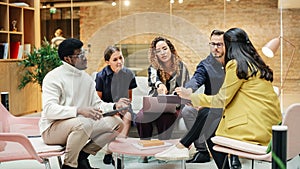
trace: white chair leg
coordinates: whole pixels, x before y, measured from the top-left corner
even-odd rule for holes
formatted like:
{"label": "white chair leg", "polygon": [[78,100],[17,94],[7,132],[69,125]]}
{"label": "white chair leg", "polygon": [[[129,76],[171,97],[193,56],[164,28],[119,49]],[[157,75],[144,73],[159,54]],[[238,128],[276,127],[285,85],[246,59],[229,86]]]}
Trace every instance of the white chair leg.
{"label": "white chair leg", "polygon": [[122,154],[121,157],[121,168],[124,169],[125,168],[124,161],[124,154]]}
{"label": "white chair leg", "polygon": [[183,160],[181,162],[181,167],[182,169],[186,169],[186,162],[187,161]]}

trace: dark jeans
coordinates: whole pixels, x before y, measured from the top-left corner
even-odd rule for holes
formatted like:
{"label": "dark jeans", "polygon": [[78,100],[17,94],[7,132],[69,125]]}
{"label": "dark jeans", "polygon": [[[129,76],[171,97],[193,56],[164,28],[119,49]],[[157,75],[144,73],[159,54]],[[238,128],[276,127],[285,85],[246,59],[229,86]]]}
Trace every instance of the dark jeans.
{"label": "dark jeans", "polygon": [[[218,123],[219,123],[221,116],[220,112],[218,112],[222,110],[218,110],[214,109],[214,113],[210,113],[210,109],[206,108],[199,110],[196,120],[192,127],[185,136],[180,141],[181,144],[188,148],[195,140],[199,139],[199,137],[203,139],[203,142],[206,141],[209,149],[213,157],[216,164],[219,169],[229,169],[229,163],[227,159],[227,154],[225,153],[218,152],[214,151],[212,147],[214,146],[210,138],[213,137]],[[226,159],[225,164],[224,161],[225,159]],[[224,163],[224,167],[223,168],[223,163]]]}
{"label": "dark jeans", "polygon": [[157,128],[158,139],[162,140],[166,140],[170,139],[173,131],[174,126],[174,122],[175,122],[177,118],[177,114],[175,113],[166,113],[168,112],[160,113],[149,113],[140,111],[137,115],[136,120],[136,122],[138,133],[141,139],[150,139],[153,135],[153,126],[154,124]]}

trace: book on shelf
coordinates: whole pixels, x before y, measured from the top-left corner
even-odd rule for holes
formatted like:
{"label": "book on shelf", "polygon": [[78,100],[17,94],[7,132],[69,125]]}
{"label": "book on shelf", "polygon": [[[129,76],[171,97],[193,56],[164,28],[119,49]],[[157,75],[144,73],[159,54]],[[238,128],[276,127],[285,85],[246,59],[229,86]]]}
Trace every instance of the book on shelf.
{"label": "book on shelf", "polygon": [[0,59],[3,59],[4,57],[4,50],[5,46],[1,44],[0,47]]}
{"label": "book on shelf", "polygon": [[21,45],[20,44],[18,52],[18,56],[17,59],[22,59],[23,55],[23,46]]}
{"label": "book on shelf", "polygon": [[0,43],[0,59],[7,59],[8,57],[8,45],[9,47],[8,43]]}
{"label": "book on shelf", "polygon": [[10,59],[17,59],[18,57],[19,50],[20,46],[20,42],[11,42],[10,45]]}

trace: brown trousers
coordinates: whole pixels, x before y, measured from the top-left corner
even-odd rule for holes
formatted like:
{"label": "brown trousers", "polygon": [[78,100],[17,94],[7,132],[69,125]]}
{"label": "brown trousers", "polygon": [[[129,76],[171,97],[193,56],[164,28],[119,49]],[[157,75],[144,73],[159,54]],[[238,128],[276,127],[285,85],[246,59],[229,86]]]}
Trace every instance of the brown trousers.
{"label": "brown trousers", "polygon": [[58,120],[52,123],[52,124],[46,131],[42,133],[42,138],[46,144],[57,144],[66,146],[64,164],[75,168],[78,166],[77,161],[79,153],[82,150],[87,153],[95,155],[98,151],[108,143],[115,139],[119,133],[115,130],[119,130],[123,128],[122,120],[118,117],[112,117],[108,116],[96,121],[88,118],[82,117],[71,118],[69,119]]}

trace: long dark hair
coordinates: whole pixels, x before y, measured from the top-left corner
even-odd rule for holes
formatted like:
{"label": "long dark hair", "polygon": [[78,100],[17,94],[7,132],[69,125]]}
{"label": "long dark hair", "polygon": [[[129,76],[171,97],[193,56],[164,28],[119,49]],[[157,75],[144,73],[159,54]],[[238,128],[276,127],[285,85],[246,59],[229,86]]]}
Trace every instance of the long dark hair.
{"label": "long dark hair", "polygon": [[[239,28],[232,28],[225,32],[224,36],[224,40],[226,52],[225,57],[225,65],[229,61],[233,59],[237,60],[237,72],[236,72],[239,79],[246,79],[246,80],[250,77],[256,76],[256,75],[259,70],[261,74],[260,78],[273,82],[273,72],[271,68],[267,65],[265,63],[254,47],[245,31]],[[250,72],[247,71],[250,70]]]}

